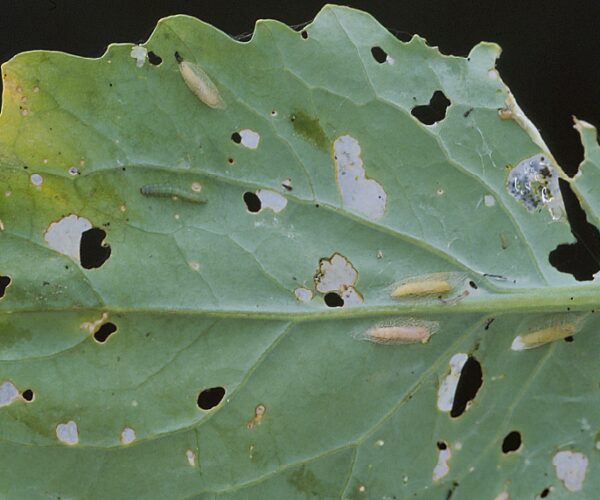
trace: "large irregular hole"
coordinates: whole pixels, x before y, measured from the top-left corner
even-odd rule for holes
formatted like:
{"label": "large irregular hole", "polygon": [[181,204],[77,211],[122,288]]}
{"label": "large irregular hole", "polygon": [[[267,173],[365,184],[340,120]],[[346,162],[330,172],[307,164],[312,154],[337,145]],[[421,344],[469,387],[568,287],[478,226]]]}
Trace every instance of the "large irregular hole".
{"label": "large irregular hole", "polygon": [[451,103],[442,91],[439,90],[434,92],[433,96],[432,96],[428,105],[422,105],[414,107],[411,111],[411,114],[421,122],[426,125],[432,125],[444,119],[446,115],[446,110]]}
{"label": "large irregular hole", "polygon": [[516,451],[520,448],[522,441],[520,432],[516,431],[512,431],[504,437],[502,444],[502,452],[505,454]]}
{"label": "large irregular hole", "polygon": [[147,54],[148,61],[153,65],[157,66],[161,64],[163,59],[152,51],[149,51]]}
{"label": "large irregular hole", "polygon": [[576,243],[558,245],[549,255],[549,261],[551,265],[561,272],[572,274],[577,281],[589,281],[594,279],[594,275],[600,270],[600,231],[592,224],[588,222],[587,217],[578,200],[567,182],[559,178],[559,184],[572,234],[577,239]]}
{"label": "large irregular hole", "polygon": [[252,213],[256,213],[260,211],[262,206],[260,198],[258,197],[256,193],[248,192],[244,192],[243,199],[246,205],[248,211]]}
{"label": "large irregular hole", "polygon": [[371,53],[374,59],[380,64],[382,64],[386,62],[388,55],[381,47],[377,46],[371,48]]}
{"label": "large irregular hole", "polygon": [[100,327],[93,335],[95,340],[100,343],[104,343],[111,335],[117,331],[117,326],[113,323],[107,322],[100,326]]}
{"label": "large irregular hole", "polygon": [[340,295],[336,292],[330,292],[325,294],[324,299],[325,303],[327,306],[332,308],[337,307],[343,307],[344,303],[344,301]]}
{"label": "large irregular hole", "polygon": [[103,243],[107,233],[102,229],[93,227],[81,234],[80,247],[80,260],[82,267],[89,269],[98,268],[103,265],[106,260],[111,256],[111,247],[107,244]]}
{"label": "large irregular hole", "polygon": [[201,391],[198,397],[197,402],[198,407],[204,410],[208,410],[213,408],[221,402],[224,397],[225,393],[225,388],[219,386],[217,387],[209,388]]}
{"label": "large irregular hole", "polygon": [[12,279],[8,276],[0,276],[0,298],[4,297],[6,289],[10,284]]}
{"label": "large irregular hole", "polygon": [[458,417],[463,414],[466,409],[468,404],[474,399],[483,382],[483,377],[481,365],[473,356],[469,356],[462,369],[460,377],[457,386],[452,408],[449,415],[454,418]]}

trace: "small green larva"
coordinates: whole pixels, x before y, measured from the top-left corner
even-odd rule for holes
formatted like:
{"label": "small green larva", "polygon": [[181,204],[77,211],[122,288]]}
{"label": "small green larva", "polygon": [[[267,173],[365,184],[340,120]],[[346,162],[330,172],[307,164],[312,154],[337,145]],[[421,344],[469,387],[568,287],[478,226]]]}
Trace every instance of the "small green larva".
{"label": "small green larva", "polygon": [[202,204],[206,203],[206,198],[198,192],[191,191],[169,184],[149,184],[141,187],[140,192],[143,196],[150,197],[167,198],[178,199],[192,203]]}
{"label": "small green larva", "polygon": [[224,109],[226,106],[216,86],[203,69],[198,65],[185,61],[179,53],[175,51],[175,57],[178,64],[181,75],[188,88],[205,104],[211,108],[220,109]]}

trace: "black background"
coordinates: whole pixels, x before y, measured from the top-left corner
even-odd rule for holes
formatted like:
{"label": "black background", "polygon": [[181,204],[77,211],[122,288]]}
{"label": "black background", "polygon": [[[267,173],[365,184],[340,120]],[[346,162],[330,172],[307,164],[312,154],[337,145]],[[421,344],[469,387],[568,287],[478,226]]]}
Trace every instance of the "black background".
{"label": "black background", "polygon": [[[504,50],[497,66],[503,79],[513,91],[520,105],[537,127],[562,167],[571,175],[575,173],[583,153],[577,133],[572,128],[572,114],[600,127],[600,0],[576,0],[547,2],[527,0],[516,1],[414,0],[378,0],[372,1],[348,1],[343,3],[370,12],[385,26],[402,38],[416,32],[447,54],[466,55],[473,45],[482,40],[498,42]],[[31,0],[0,0],[0,61],[4,62],[20,51],[39,49],[57,50],[98,58],[110,42],[144,42],[159,19],[170,14],[184,13],[198,17],[233,36],[250,33],[257,18],[274,18],[291,25],[298,25],[311,20],[325,2],[304,0],[294,1],[252,0],[248,1],[206,0],[139,1]],[[585,221],[585,217],[568,191],[563,189],[574,234],[581,240],[579,245],[563,246],[551,259],[556,266],[575,273],[577,279],[591,279],[592,273],[600,269],[600,234]]]}

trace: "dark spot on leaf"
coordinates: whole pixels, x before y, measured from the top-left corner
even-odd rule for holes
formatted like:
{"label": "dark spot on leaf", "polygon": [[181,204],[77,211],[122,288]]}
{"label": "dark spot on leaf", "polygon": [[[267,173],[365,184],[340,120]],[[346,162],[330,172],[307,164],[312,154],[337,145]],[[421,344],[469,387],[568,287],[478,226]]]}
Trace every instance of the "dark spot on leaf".
{"label": "dark spot on leaf", "polygon": [[586,215],[579,202],[567,182],[559,178],[559,183],[572,233],[576,239],[576,243],[561,244],[549,253],[549,261],[558,271],[571,274],[579,281],[589,281],[594,279],[594,275],[600,270],[600,231],[593,225],[588,222]]}
{"label": "dark spot on leaf", "polygon": [[246,205],[248,211],[252,213],[256,213],[260,211],[261,207],[261,202],[259,198],[255,193],[249,192],[245,192],[243,196],[244,201]]}
{"label": "dark spot on leaf", "polygon": [[438,441],[437,444],[438,449],[441,450],[446,450],[447,448],[447,443],[446,443],[443,441]]}
{"label": "dark spot on leaf", "polygon": [[325,304],[329,307],[343,307],[344,303],[344,301],[340,295],[336,292],[328,292],[324,297]]}
{"label": "dark spot on leaf", "polygon": [[572,336],[568,336],[564,338],[564,341],[569,343],[574,341],[574,337]]}
{"label": "dark spot on leaf", "polygon": [[494,318],[488,318],[485,323],[484,329],[487,330],[488,330],[490,326],[493,322],[496,319]]}
{"label": "dark spot on leaf", "polygon": [[117,331],[116,325],[110,322],[108,322],[101,325],[99,329],[94,333],[94,339],[100,343],[105,343],[108,337]]}
{"label": "dark spot on leaf", "polygon": [[474,289],[478,289],[478,288],[477,284],[473,281],[471,281],[473,280],[469,281],[469,286]]}
{"label": "dark spot on leaf", "polygon": [[208,410],[216,406],[221,402],[224,397],[225,393],[225,388],[219,386],[207,389],[201,391],[198,397],[197,402],[198,407],[204,410]]}
{"label": "dark spot on leaf", "polygon": [[328,149],[329,141],[322,127],[319,119],[312,117],[301,111],[298,111],[291,114],[290,119],[293,125],[294,131],[310,142],[322,149]]}
{"label": "dark spot on leaf", "polygon": [[232,141],[238,144],[240,144],[242,139],[241,136],[238,132],[234,132],[231,136]]}
{"label": "dark spot on leaf", "polygon": [[4,297],[6,289],[10,284],[12,279],[8,276],[0,276],[0,298]]}
{"label": "dark spot on leaf", "polygon": [[83,268],[90,269],[99,268],[111,256],[111,247],[104,242],[107,233],[103,230],[98,228],[92,228],[82,233],[80,244],[80,261]]}
{"label": "dark spot on leaf", "polygon": [[520,448],[522,441],[520,432],[516,431],[512,431],[506,435],[502,443],[502,452],[505,454],[516,451]]}
{"label": "dark spot on leaf", "polygon": [[174,54],[175,60],[176,58],[177,63],[179,63],[183,62],[184,59],[183,58],[179,53],[177,50]]}
{"label": "dark spot on leaf", "polygon": [[447,98],[443,92],[438,90],[434,92],[433,96],[432,96],[428,105],[415,106],[411,111],[411,114],[421,122],[426,125],[431,125],[444,119],[446,115],[446,110],[451,103]]}
{"label": "dark spot on leaf", "polygon": [[469,116],[474,109],[475,108],[470,108],[462,114],[466,119]]}
{"label": "dark spot on leaf", "polygon": [[306,30],[302,30],[300,33],[302,38],[304,39],[308,39],[308,32]]}
{"label": "dark spot on leaf", "polygon": [[460,377],[458,382],[450,415],[453,419],[463,414],[466,409],[468,403],[474,399],[483,382],[483,376],[480,363],[472,356],[469,356],[462,369]]}
{"label": "dark spot on leaf", "polygon": [[373,57],[377,62],[381,64],[386,62],[388,54],[380,47],[376,46],[371,48],[371,53]]}
{"label": "dark spot on leaf", "polygon": [[34,397],[34,394],[32,390],[31,389],[27,389],[22,392],[22,397],[26,402],[30,402],[33,401]]}
{"label": "dark spot on leaf", "polygon": [[459,483],[455,481],[452,482],[452,487],[448,490],[446,496],[446,500],[450,500],[455,490],[459,485]]}
{"label": "dark spot on leaf", "polygon": [[147,54],[148,60],[152,65],[157,66],[161,64],[163,59],[152,51],[149,51]]}

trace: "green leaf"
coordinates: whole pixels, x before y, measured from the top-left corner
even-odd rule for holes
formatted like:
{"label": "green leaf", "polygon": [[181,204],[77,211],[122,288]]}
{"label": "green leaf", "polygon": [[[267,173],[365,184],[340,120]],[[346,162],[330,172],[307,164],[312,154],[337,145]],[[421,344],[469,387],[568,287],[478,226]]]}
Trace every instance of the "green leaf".
{"label": "green leaf", "polygon": [[[600,431],[595,307],[600,303],[598,283],[582,283],[549,265],[549,252],[572,239],[558,187],[559,176],[571,184],[592,222],[598,223],[600,151],[593,126],[577,120],[587,154],[576,179],[566,177],[495,71],[499,46],[482,42],[465,58],[445,56],[416,35],[409,43],[400,42],[367,14],[344,7],[327,6],[301,34],[276,21],[258,21],[251,42],[239,43],[210,26],[184,15],[162,19],[144,47],[116,43],[98,60],[40,51],[21,54],[2,66],[4,88],[0,136],[0,439],[1,495],[11,498],[339,498],[531,498],[549,488],[557,498],[574,491],[591,498],[600,486],[596,432]],[[163,59],[157,66],[146,59],[146,49]]]}

